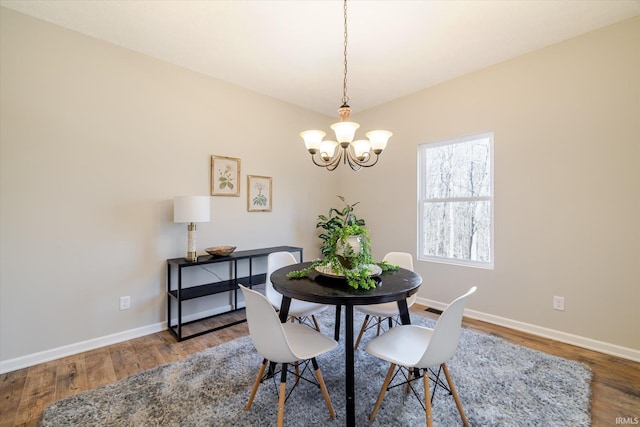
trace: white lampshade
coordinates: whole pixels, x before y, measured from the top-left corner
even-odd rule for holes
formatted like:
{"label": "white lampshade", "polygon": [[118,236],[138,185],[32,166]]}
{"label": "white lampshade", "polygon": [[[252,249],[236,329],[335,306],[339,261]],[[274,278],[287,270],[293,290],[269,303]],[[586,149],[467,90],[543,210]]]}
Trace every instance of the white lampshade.
{"label": "white lampshade", "polygon": [[378,150],[380,152],[385,149],[389,139],[393,135],[392,132],[381,130],[374,130],[366,133],[366,137],[371,141],[371,147],[374,151]]}
{"label": "white lampshade", "polygon": [[338,122],[331,125],[331,129],[334,130],[338,143],[346,142],[351,143],[354,138],[356,130],[358,129],[360,125],[354,122],[348,122]]}
{"label": "white lampshade", "polygon": [[208,222],[210,221],[210,196],[178,196],[174,198],[174,223],[185,223]]}
{"label": "white lampshade", "polygon": [[321,147],[322,139],[326,134],[325,132],[317,130],[306,130],[308,131],[301,132],[300,135],[304,140],[307,150],[317,150]]}
{"label": "white lampshade", "polygon": [[320,145],[320,155],[324,158],[328,158],[326,159],[333,157],[335,150],[338,145],[339,144],[335,141],[325,140],[327,141],[323,141]]}
{"label": "white lampshade", "polygon": [[360,159],[364,156],[370,151],[371,147],[369,140],[357,140],[350,143],[353,147],[355,154],[358,159]]}

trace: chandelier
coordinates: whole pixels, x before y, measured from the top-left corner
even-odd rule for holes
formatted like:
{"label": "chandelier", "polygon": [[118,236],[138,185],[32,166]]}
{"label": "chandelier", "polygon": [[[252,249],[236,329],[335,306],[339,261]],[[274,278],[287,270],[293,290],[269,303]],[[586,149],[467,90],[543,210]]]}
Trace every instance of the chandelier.
{"label": "chandelier", "polygon": [[374,130],[366,133],[367,139],[354,140],[355,134],[360,125],[349,120],[351,111],[347,94],[347,43],[348,39],[347,24],[347,0],[344,0],[344,72],[342,104],[338,110],[340,121],[331,125],[331,129],[335,132],[337,141],[323,140],[327,133],[319,130],[309,130],[299,133],[304,140],[305,145],[312,157],[313,163],[330,171],[335,170],[342,160],[344,164],[348,164],[355,172],[363,167],[371,167],[377,163],[380,155],[386,147],[388,140],[392,135],[390,131],[380,130]]}

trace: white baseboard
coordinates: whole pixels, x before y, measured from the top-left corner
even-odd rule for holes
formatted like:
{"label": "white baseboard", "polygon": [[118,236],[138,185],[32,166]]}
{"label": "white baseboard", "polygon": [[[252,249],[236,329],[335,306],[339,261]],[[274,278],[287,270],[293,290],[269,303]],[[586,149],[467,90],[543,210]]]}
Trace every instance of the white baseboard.
{"label": "white baseboard", "polygon": [[[125,341],[162,331],[168,328],[166,321],[84,341],[0,362],[0,374],[20,369],[113,344]],[[471,318],[529,333],[573,345],[630,360],[640,362],[640,351],[559,331],[472,310],[465,310],[465,315]],[[203,312],[184,316],[183,321],[188,322],[228,311],[231,307],[224,306]],[[447,304],[418,297],[417,302],[425,306],[443,310]],[[240,301],[239,306],[245,306]]]}
{"label": "white baseboard", "polygon": [[[640,362],[640,350],[625,347],[572,334],[547,328],[493,315],[473,310],[465,309],[465,316],[497,325],[524,332],[591,350],[638,362]],[[442,310],[446,308],[447,304],[418,297],[416,303],[437,309]]]}
{"label": "white baseboard", "polygon": [[[0,361],[0,374],[24,368],[68,356],[140,337],[168,329],[168,323],[162,322],[117,333],[39,352],[16,358]],[[183,316],[183,323],[185,323],[229,311],[232,307],[229,305],[197,313]],[[240,303],[239,306],[243,307],[245,303]],[[175,325],[176,319],[171,322]]]}
{"label": "white baseboard", "polygon": [[55,348],[8,360],[0,361],[0,374],[24,368],[38,364],[87,351],[132,339],[158,332],[167,329],[167,322],[161,322],[154,324],[129,330],[76,343]]}

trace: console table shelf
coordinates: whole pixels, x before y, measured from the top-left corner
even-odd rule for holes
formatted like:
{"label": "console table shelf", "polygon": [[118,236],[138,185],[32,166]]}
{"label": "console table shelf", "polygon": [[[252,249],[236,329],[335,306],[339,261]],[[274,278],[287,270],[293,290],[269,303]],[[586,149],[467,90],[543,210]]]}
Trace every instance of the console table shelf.
{"label": "console table shelf", "polygon": [[[298,252],[300,261],[303,262],[303,249],[299,247],[286,246],[273,247],[233,252],[230,256],[221,257],[207,256],[199,256],[195,262],[190,262],[182,258],[167,259],[167,292],[168,298],[167,307],[169,331],[180,341],[231,326],[246,321],[246,319],[226,324],[192,334],[187,336],[183,336],[183,325],[215,316],[209,316],[190,322],[183,322],[182,302],[224,292],[233,291],[232,305],[231,309],[220,314],[229,313],[243,308],[238,306],[238,283],[251,287],[265,283],[266,279],[266,273],[253,274],[253,259],[257,258],[266,257],[271,253],[284,251],[291,252]],[[182,279],[183,269],[227,262],[231,266],[232,272],[231,279],[191,286],[183,287]],[[249,276],[238,277],[238,264],[239,260],[249,260]],[[172,301],[177,303],[177,322],[172,325]],[[172,289],[172,275],[173,271],[177,272],[176,288]]]}

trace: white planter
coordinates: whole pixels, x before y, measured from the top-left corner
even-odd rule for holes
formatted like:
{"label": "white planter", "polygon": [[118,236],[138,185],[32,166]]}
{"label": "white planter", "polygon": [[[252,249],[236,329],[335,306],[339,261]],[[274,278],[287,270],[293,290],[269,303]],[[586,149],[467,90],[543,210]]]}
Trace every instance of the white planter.
{"label": "white planter", "polygon": [[340,260],[341,264],[347,268],[353,268],[355,265],[350,261],[352,260],[355,262],[354,258],[357,258],[362,251],[361,236],[350,236],[343,240],[338,240],[336,244],[336,254]]}

